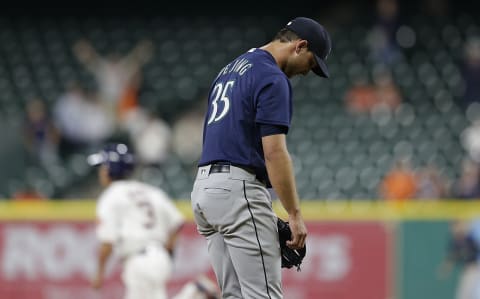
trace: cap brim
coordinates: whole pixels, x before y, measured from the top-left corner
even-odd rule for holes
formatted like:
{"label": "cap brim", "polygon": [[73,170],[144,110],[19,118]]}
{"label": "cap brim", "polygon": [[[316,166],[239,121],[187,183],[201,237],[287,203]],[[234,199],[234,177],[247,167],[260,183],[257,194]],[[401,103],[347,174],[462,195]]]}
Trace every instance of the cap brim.
{"label": "cap brim", "polygon": [[101,153],[96,153],[89,155],[87,158],[87,163],[91,166],[98,166],[104,163],[105,162],[105,158],[103,154]]}
{"label": "cap brim", "polygon": [[328,78],[330,77],[329,72],[326,64],[323,59],[322,59],[316,55],[314,55],[317,63],[317,67],[313,68],[312,71],[317,75],[321,77]]}

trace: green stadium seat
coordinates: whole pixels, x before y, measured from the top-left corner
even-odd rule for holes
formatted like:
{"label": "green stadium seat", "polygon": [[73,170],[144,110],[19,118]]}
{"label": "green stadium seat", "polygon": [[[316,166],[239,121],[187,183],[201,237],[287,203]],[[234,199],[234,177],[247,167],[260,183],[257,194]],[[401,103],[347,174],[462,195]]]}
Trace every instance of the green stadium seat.
{"label": "green stadium seat", "polygon": [[[287,138],[298,176],[299,193],[302,197],[334,200],[343,198],[362,199],[376,198],[378,185],[382,176],[388,169],[395,155],[410,154],[416,166],[432,162],[437,163],[451,180],[458,176],[460,162],[465,154],[458,137],[470,122],[457,103],[461,98],[463,82],[458,64],[463,54],[462,45],[468,35],[474,34],[478,22],[475,18],[463,16],[438,24],[430,20],[413,17],[410,25],[417,34],[416,44],[404,52],[391,69],[403,96],[404,102],[395,110],[362,115],[349,115],[342,98],[356,76],[370,76],[375,65],[368,58],[368,50],[364,43],[368,28],[364,23],[352,29],[340,26],[332,31],[334,51],[328,61],[332,80],[320,80],[313,76],[292,80],[295,107],[292,127]],[[101,18],[91,16],[83,19],[68,16],[62,19],[0,18],[0,116],[8,116],[18,127],[23,113],[24,102],[34,95],[40,96],[52,106],[68,81],[75,79],[92,88],[96,86],[93,76],[81,66],[73,55],[71,45],[81,37],[90,39],[99,52],[106,53],[113,50],[126,52],[141,38],[151,38],[155,45],[154,59],[144,67],[142,88],[139,103],[170,121],[205,95],[218,70],[234,57],[255,45],[261,45],[272,37],[281,23],[274,17],[211,18],[199,17]],[[68,158],[64,165],[56,165],[48,169],[27,170],[29,165],[25,164],[14,174],[6,177],[0,188],[0,195],[9,193],[14,187],[27,178],[40,189],[54,197],[92,173],[85,163],[83,154]],[[188,199],[194,175],[192,171],[196,165],[185,165],[174,157],[161,169],[146,169],[138,176],[164,188],[176,198]]]}

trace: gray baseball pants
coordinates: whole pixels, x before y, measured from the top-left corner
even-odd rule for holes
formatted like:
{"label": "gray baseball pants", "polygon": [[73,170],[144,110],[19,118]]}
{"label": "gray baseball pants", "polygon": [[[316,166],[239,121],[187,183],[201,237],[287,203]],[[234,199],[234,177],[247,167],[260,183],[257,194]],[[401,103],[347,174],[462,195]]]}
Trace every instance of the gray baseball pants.
{"label": "gray baseball pants", "polygon": [[276,221],[276,216],[272,208],[271,196],[264,184],[257,180],[254,175],[240,168],[231,166],[229,172],[215,173],[210,173],[211,165],[199,167],[191,196],[191,203],[198,232],[206,237],[210,259],[224,299],[240,298],[251,299],[282,299],[281,272],[281,262]]}

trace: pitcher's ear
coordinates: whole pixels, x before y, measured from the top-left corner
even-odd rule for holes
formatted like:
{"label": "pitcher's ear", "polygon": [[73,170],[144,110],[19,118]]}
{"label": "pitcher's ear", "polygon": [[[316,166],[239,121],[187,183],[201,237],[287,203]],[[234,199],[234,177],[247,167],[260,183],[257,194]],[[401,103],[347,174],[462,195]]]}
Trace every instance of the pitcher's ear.
{"label": "pitcher's ear", "polygon": [[303,49],[307,49],[308,51],[308,41],[306,40],[298,40],[296,45],[296,49],[295,50],[297,54]]}

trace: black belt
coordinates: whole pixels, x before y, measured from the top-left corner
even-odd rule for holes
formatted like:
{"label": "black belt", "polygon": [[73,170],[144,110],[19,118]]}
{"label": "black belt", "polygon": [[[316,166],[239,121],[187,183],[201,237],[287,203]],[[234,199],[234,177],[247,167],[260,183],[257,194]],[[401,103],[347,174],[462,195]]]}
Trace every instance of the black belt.
{"label": "black belt", "polygon": [[230,165],[228,164],[212,164],[210,168],[210,172],[208,173],[229,173],[230,171]]}
{"label": "black belt", "polygon": [[215,163],[211,164],[209,174],[214,173],[230,173],[230,166],[234,166],[242,169],[251,174],[255,175],[257,179],[258,180],[264,184],[268,184],[265,180],[261,179],[258,177],[253,169],[245,166],[232,164],[224,162],[218,162],[220,163]]}
{"label": "black belt", "polygon": [[240,168],[251,174],[254,174],[255,176],[255,171],[251,168],[245,166],[233,164],[226,162],[219,162],[217,163],[212,163],[210,168],[210,172],[208,173],[230,173],[230,166],[232,166]]}

